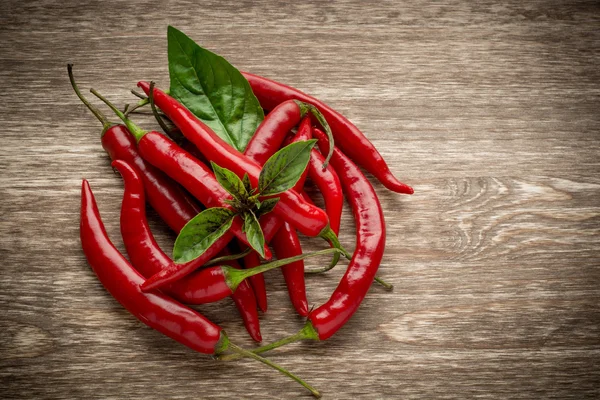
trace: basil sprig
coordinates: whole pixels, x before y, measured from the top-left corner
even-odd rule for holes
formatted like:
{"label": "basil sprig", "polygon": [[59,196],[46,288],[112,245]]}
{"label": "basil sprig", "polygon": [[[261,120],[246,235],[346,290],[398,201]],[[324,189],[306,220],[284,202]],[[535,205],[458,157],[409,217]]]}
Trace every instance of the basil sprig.
{"label": "basil sprig", "polygon": [[[269,158],[261,171],[257,187],[253,189],[250,179],[247,174],[241,179],[233,172],[214,163],[212,165],[217,180],[233,198],[226,201],[232,208],[210,208],[200,213],[184,226],[176,240],[173,251],[173,257],[176,263],[188,262],[198,257],[208,249],[216,240],[227,232],[231,226],[234,218],[239,217],[243,219],[243,231],[246,235],[249,244],[264,258],[264,249],[265,239],[258,219],[275,208],[279,198],[274,196],[282,193],[292,188],[304,173],[310,158],[310,153],[317,140],[311,140],[293,143],[283,148]],[[261,196],[269,197],[260,201]]]}

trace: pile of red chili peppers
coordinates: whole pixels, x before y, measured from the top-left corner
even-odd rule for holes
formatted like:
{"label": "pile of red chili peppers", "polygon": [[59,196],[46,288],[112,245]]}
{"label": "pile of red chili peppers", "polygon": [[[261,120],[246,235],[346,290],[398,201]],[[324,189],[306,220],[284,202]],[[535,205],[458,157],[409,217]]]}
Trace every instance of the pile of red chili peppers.
{"label": "pile of red chili peppers", "polygon": [[[142,322],[196,351],[212,355],[221,360],[250,357],[267,364],[299,382],[319,398],[319,392],[297,377],[258,354],[298,340],[326,340],[338,331],[357,310],[374,280],[384,284],[376,275],[385,248],[385,223],[381,205],[374,189],[357,165],[371,173],[387,188],[398,193],[413,194],[413,189],[395,178],[380,154],[362,132],[347,119],[320,101],[286,85],[249,73],[243,73],[263,109],[269,112],[242,153],[227,144],[175,98],[146,82],[137,83],[149,98],[153,108],[159,110],[186,139],[180,144],[159,132],[142,130],[129,119],[129,114],[122,112],[93,90],[124,122],[112,123],[79,92],[69,64],[69,76],[76,94],[103,125],[101,143],[125,182],[120,223],[122,235],[129,261],[116,249],[108,238],[89,184],[83,180],[81,196],[81,242],[86,258],[102,284],[121,304]],[[262,166],[285,145],[316,139],[318,146],[310,150],[310,158],[304,172],[292,188],[282,193],[271,211],[258,219],[265,239],[264,259],[272,257],[268,244],[279,261],[263,263],[257,252],[252,250],[240,217],[234,217],[231,227],[198,257],[185,263],[176,263],[157,245],[146,219],[146,201],[176,234],[205,208],[220,207],[231,209],[230,194],[219,182],[211,165],[223,166],[256,188]],[[282,269],[292,305],[299,315],[306,317],[306,324],[297,334],[249,351],[234,345],[221,328],[188,306],[214,302],[230,296],[235,302],[249,334],[257,342],[262,342],[258,311],[267,312],[267,295],[262,272],[278,267]],[[350,259],[345,274],[327,302],[312,310],[307,299],[304,276],[310,272],[324,272],[334,265],[341,253]],[[344,194],[352,210],[356,226],[356,245],[353,255],[347,254],[337,239],[340,226]],[[298,233],[308,236],[322,236],[334,248],[303,255]],[[333,265],[314,271],[305,271],[303,258],[321,254],[333,254]],[[325,208],[320,210],[303,190],[308,177],[323,195]],[[314,118],[309,111],[316,108],[324,116],[326,123]]]}

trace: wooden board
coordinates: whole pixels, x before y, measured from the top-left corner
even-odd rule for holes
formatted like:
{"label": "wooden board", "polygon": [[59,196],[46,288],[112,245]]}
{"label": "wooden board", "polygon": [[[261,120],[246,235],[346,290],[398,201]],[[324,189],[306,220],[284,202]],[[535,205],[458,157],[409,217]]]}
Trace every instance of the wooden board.
{"label": "wooden board", "polygon": [[[379,273],[396,286],[392,294],[374,286],[356,316],[328,342],[295,344],[270,355],[272,359],[307,379],[329,399],[436,398],[591,398],[600,396],[600,161],[600,8],[595,1],[425,2],[275,2],[25,1],[0,1],[0,254],[0,397],[10,399],[209,399],[240,398],[279,399],[309,396],[300,386],[252,361],[220,363],[195,353],[149,329],[129,315],[103,289],[87,265],[78,238],[80,182],[85,176],[93,187],[110,236],[122,251],[118,225],[122,183],[99,144],[100,126],[71,92],[65,66],[72,61],[81,86],[92,86],[120,104],[134,101],[129,91],[139,79],[152,79],[167,88],[166,25],[172,24],[242,69],[283,81],[318,97],[346,115],[369,136],[399,177],[416,188],[413,196],[394,195],[372,179],[385,211],[388,230],[387,250]],[[260,321],[266,343],[297,331],[303,323],[290,306],[280,273],[267,273],[270,309]],[[235,342],[252,347],[231,301],[199,308],[226,329]],[[325,302],[343,272],[343,264],[326,276],[307,278],[311,305]],[[166,250],[171,247],[174,236],[151,214],[153,230]],[[353,225],[349,209],[345,210],[341,240],[351,248]],[[304,240],[306,250],[323,247],[319,240]],[[136,118],[143,126],[154,127],[150,118]]]}

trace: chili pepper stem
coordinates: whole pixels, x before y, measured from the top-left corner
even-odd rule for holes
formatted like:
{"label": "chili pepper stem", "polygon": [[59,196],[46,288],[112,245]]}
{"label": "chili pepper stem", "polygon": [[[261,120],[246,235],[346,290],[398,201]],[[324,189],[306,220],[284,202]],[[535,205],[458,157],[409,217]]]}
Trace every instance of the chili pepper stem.
{"label": "chili pepper stem", "polygon": [[123,121],[129,130],[131,132],[138,142],[147,132],[142,129],[136,125],[122,112],[113,104],[105,98],[99,93],[93,88],[89,91],[101,100],[108,106],[112,109],[115,114]]}
{"label": "chili pepper stem", "polygon": [[[250,353],[256,354],[266,352],[288,344],[303,340],[313,340],[320,341],[318,334],[310,321],[307,321],[303,328],[295,334],[272,343],[251,350]],[[237,354],[230,354],[226,355],[220,355],[216,357],[222,361],[229,361],[245,357],[245,355]]]}
{"label": "chili pepper stem", "polygon": [[297,100],[294,100],[300,109],[301,115],[302,116],[309,112],[311,113],[323,128],[328,138],[329,144],[329,151],[324,161],[322,168],[325,170],[330,160],[333,155],[334,147],[334,140],[332,131],[324,116],[317,107],[309,103],[305,103]]}
{"label": "chili pepper stem", "polygon": [[[339,249],[342,254],[349,260],[352,258],[351,254],[346,250],[342,246],[337,236],[329,226],[328,226],[318,235],[328,241],[333,248]],[[325,272],[330,270],[336,266],[338,262],[340,257],[340,253],[336,253],[331,263],[326,267],[313,271],[306,271],[309,273],[320,273]]]}
{"label": "chili pepper stem", "polygon": [[246,279],[250,277],[267,271],[273,269],[281,267],[294,262],[302,260],[306,258],[334,253],[339,254],[341,250],[337,248],[331,248],[310,253],[300,254],[300,255],[270,262],[250,269],[243,270],[222,266],[227,284],[231,289],[234,292],[239,285]]}
{"label": "chili pepper stem", "polygon": [[169,135],[170,131],[170,130],[165,123],[159,114],[156,106],[154,100],[153,95],[155,83],[156,82],[152,81],[150,83],[150,88],[149,97],[148,97],[153,115],[163,130],[165,134]]}
{"label": "chili pepper stem", "polygon": [[214,258],[203,265],[203,267],[207,267],[224,263],[224,262],[236,260],[243,258],[253,250],[252,248],[249,248],[240,253],[223,256]]}
{"label": "chili pepper stem", "polygon": [[273,368],[294,380],[311,392],[311,394],[317,398],[321,398],[321,394],[317,390],[300,378],[278,365],[265,358],[262,357],[250,351],[246,350],[231,343],[230,342],[229,349],[230,349],[243,357],[248,357],[252,358]]}
{"label": "chili pepper stem", "polygon": [[75,81],[73,73],[73,64],[67,64],[68,74],[72,87],[78,97],[102,124],[103,126],[102,135],[111,127],[116,124],[110,122],[103,113],[102,113],[85,98],[80,91]]}
{"label": "chili pepper stem", "polygon": [[395,288],[394,287],[392,284],[388,283],[378,276],[377,275],[374,279],[375,283],[376,282],[385,288],[386,290],[391,291]]}

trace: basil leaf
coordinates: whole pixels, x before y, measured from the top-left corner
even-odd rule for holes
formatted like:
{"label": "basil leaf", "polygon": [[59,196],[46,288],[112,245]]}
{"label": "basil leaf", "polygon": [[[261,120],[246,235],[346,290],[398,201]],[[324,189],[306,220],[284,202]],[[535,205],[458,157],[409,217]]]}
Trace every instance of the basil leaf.
{"label": "basil leaf", "polygon": [[186,224],[180,232],[175,242],[173,250],[173,258],[176,263],[183,263],[188,262],[200,256],[219,238],[228,231],[236,214],[232,209],[214,207],[204,210]]}
{"label": "basil leaf", "polygon": [[249,196],[244,184],[235,173],[225,168],[219,166],[211,161],[211,164],[217,180],[225,190],[229,193],[236,199],[240,201],[244,201]]}
{"label": "basil leaf", "polygon": [[249,177],[247,173],[245,173],[242,180],[244,186],[247,192],[248,193],[252,193],[253,189],[251,185],[251,183]]}
{"label": "basil leaf", "polygon": [[243,229],[246,235],[248,242],[257,253],[263,258],[265,257],[264,250],[264,246],[265,242],[263,233],[257,218],[252,211],[247,211],[244,216],[244,227]]}
{"label": "basil leaf", "polygon": [[199,46],[185,34],[170,25],[167,32],[168,42],[168,57],[170,81],[170,94],[178,100],[220,137],[236,149],[243,152],[256,129],[264,118],[264,113],[248,82],[235,67],[230,64],[223,58]]}
{"label": "basil leaf", "polygon": [[279,196],[275,198],[271,198],[263,200],[257,212],[256,213],[257,218],[260,218],[261,216],[266,214],[272,211],[275,207],[279,200]]}
{"label": "basil leaf", "polygon": [[262,169],[259,178],[259,192],[262,196],[278,194],[283,192],[292,188],[300,178],[305,170],[310,158],[310,153],[316,142],[315,138],[310,140],[292,143],[277,152],[267,160]]}

